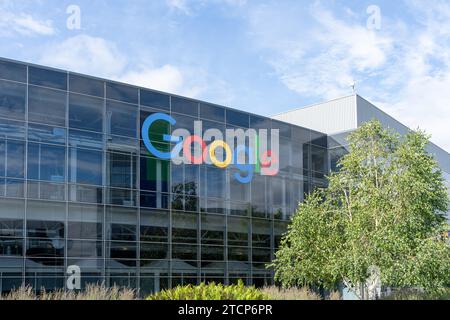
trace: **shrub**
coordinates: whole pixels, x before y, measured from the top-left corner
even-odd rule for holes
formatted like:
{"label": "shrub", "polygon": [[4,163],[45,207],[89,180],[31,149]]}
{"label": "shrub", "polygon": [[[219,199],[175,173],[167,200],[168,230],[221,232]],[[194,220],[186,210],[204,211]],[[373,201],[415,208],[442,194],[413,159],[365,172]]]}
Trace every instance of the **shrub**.
{"label": "shrub", "polygon": [[266,300],[270,299],[268,295],[255,288],[254,286],[250,287],[246,287],[240,279],[238,283],[239,284],[226,286],[221,284],[217,284],[213,282],[208,284],[202,283],[197,286],[190,285],[182,286],[178,286],[172,289],[163,290],[147,297],[147,300]]}

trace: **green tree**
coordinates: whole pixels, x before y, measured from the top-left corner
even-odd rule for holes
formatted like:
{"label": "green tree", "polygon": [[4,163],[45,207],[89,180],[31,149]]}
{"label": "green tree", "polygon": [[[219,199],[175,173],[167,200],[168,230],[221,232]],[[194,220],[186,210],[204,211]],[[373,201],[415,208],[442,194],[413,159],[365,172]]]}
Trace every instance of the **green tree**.
{"label": "green tree", "polygon": [[360,298],[374,298],[377,282],[387,286],[402,288],[418,287],[428,292],[436,292],[443,289],[450,282],[449,247],[446,237],[447,230],[446,213],[449,203],[448,191],[441,171],[435,159],[425,149],[430,139],[422,131],[413,131],[402,137],[383,127],[378,121],[370,121],[349,136],[349,152],[339,160],[338,170],[328,177],[329,187],[312,192],[299,207],[291,222],[271,265],[275,270],[275,278],[284,286],[318,286],[331,289],[342,283]]}

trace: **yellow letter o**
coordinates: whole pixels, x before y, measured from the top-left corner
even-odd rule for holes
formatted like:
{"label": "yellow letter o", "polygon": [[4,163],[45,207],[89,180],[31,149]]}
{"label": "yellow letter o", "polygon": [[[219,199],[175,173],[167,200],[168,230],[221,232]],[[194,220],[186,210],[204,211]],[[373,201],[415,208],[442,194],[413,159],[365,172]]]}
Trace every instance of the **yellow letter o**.
{"label": "yellow letter o", "polygon": [[[230,148],[228,144],[221,140],[214,140],[216,141],[212,142],[209,148],[209,154],[211,162],[216,166],[220,168],[226,168],[232,161],[232,153]],[[224,161],[219,161],[215,154],[215,150],[219,147],[220,147],[224,149],[226,155]]]}

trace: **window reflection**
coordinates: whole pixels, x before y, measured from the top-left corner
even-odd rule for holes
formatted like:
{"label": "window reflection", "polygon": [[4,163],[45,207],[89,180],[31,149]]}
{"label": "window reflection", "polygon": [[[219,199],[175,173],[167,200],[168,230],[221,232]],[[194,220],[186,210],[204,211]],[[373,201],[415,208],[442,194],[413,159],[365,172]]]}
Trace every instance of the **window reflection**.
{"label": "window reflection", "polygon": [[100,99],[74,94],[70,94],[69,99],[69,127],[74,128],[81,129],[99,132],[103,132],[103,109],[104,103],[102,99]]}
{"label": "window reflection", "polygon": [[28,116],[29,121],[42,123],[61,126],[65,126],[66,122],[66,94],[65,92],[49,89],[30,86],[29,89]]}
{"label": "window reflection", "polygon": [[26,85],[20,84],[4,81],[0,81],[0,116],[13,119],[24,120],[25,116],[26,88]]}

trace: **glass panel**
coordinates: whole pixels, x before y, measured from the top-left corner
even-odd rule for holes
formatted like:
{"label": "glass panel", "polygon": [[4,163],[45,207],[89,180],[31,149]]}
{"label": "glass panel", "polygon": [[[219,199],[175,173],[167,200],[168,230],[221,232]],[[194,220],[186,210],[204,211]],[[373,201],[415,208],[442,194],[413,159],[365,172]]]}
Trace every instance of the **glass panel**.
{"label": "glass panel", "polygon": [[194,214],[189,214],[174,212],[172,215],[172,242],[185,243],[197,243],[198,218],[198,215]]}
{"label": "glass panel", "polygon": [[114,207],[106,207],[106,219],[107,235],[108,239],[116,241],[137,241],[137,236],[136,232],[138,219],[137,218],[137,211],[133,209]]}
{"label": "glass panel", "polygon": [[[189,264],[191,266],[195,266],[196,268],[196,263],[192,263],[191,261],[195,261],[197,260],[197,256],[198,248],[196,245],[189,245],[176,244],[172,245],[172,259],[176,259],[183,260]],[[178,262],[178,261],[174,262],[171,262],[174,264],[173,268],[178,268],[179,269],[184,268],[189,269],[191,268],[182,263],[183,261]],[[191,270],[195,272],[195,269]]]}
{"label": "glass panel", "polygon": [[100,97],[104,98],[104,82],[100,80],[90,78],[73,74],[69,74],[69,91],[94,96]]}
{"label": "glass panel", "polygon": [[30,86],[29,91],[28,117],[29,121],[61,126],[65,126],[67,96],[66,92],[64,92],[48,89]]}
{"label": "glass panel", "polygon": [[135,138],[137,134],[137,106],[130,105],[117,102],[107,101],[107,113],[108,133],[110,134],[126,136]]}
{"label": "glass panel", "polygon": [[132,207],[136,206],[136,195],[135,191],[125,189],[109,188],[108,191],[108,196],[107,203],[116,205]]}
{"label": "glass panel", "polygon": [[224,247],[222,246],[202,246],[201,249],[201,259],[205,261],[223,261],[225,256],[224,255]]}
{"label": "glass panel", "polygon": [[291,125],[279,121],[273,120],[272,121],[272,129],[278,129],[280,137],[292,138],[291,137]]}
{"label": "glass panel", "polygon": [[0,61],[0,78],[10,80],[26,83],[27,81],[27,66],[25,65],[7,61]]}
{"label": "glass panel", "polygon": [[[23,142],[13,141],[6,141],[6,176],[16,178],[24,178],[24,171],[25,163],[24,165],[25,149],[25,145]],[[1,157],[1,152],[0,155]]]}
{"label": "glass panel", "polygon": [[27,212],[27,233],[28,237],[39,238],[64,239],[64,223],[66,215],[66,207],[64,203],[37,201],[28,201]]}
{"label": "glass panel", "polygon": [[201,243],[203,244],[224,245],[225,236],[225,232],[226,225],[224,216],[208,215],[203,214],[201,217]]}
{"label": "glass panel", "polygon": [[[4,257],[8,257],[21,256],[23,255],[23,239],[12,238],[0,237],[0,259]],[[2,260],[0,260],[0,263],[2,263]]]}
{"label": "glass panel", "polygon": [[106,84],[106,98],[121,101],[133,104],[138,104],[138,89],[133,87],[121,84],[108,82]]}
{"label": "glass panel", "polygon": [[313,171],[325,173],[327,172],[327,150],[322,148],[311,145],[311,162],[312,166],[311,168]]}
{"label": "glass panel", "polygon": [[321,133],[313,131],[311,131],[311,144],[325,148],[326,148],[328,147],[327,142],[328,144],[328,139],[326,134]]}
{"label": "glass panel", "polygon": [[233,169],[229,169],[228,172],[230,182],[229,183],[229,191],[230,199],[234,201],[249,201],[250,188],[250,184],[244,184],[238,181],[234,176],[235,173],[239,173],[239,171]]}
{"label": "glass panel", "polygon": [[131,155],[127,154],[113,153],[108,153],[108,162],[107,166],[108,174],[108,185],[114,187],[133,189],[136,187],[136,156]]}
{"label": "glass panel", "polygon": [[26,138],[25,137],[25,126],[24,122],[14,121],[12,120],[0,119],[0,138],[22,139]]}
{"label": "glass panel", "polygon": [[58,183],[54,183],[38,182],[28,181],[27,186],[27,197],[33,199],[49,200],[62,201],[66,201],[66,188],[65,184]]}
{"label": "glass panel", "polygon": [[28,137],[29,141],[56,144],[65,144],[66,140],[66,129],[62,128],[43,125],[33,124],[30,123],[28,126]]}
{"label": "glass panel", "polygon": [[190,115],[196,117],[198,117],[198,102],[178,97],[171,96],[171,108],[172,112]]}
{"label": "glass panel", "polygon": [[291,142],[288,140],[280,138],[279,143],[280,141],[280,152],[279,163],[279,167],[281,171],[289,172],[289,171],[291,167]]}
{"label": "glass panel", "polygon": [[228,245],[235,246],[248,246],[250,228],[248,219],[244,218],[228,217]]}
{"label": "glass panel", "polygon": [[83,147],[95,149],[103,149],[103,135],[99,133],[95,133],[93,132],[70,129],[69,132],[69,145],[73,147]]}
{"label": "glass panel", "polygon": [[29,83],[32,84],[41,86],[54,88],[56,89],[67,90],[67,73],[61,72],[35,67],[29,66]]}
{"label": "glass panel", "polygon": [[23,237],[24,217],[25,208],[24,201],[22,200],[2,199],[2,204],[0,207],[0,237]]}
{"label": "glass panel", "polygon": [[89,205],[73,204],[69,204],[68,227],[68,238],[73,239],[91,239],[102,240],[103,230],[103,206]]}
{"label": "glass panel", "polygon": [[200,118],[218,121],[221,122],[225,122],[225,108],[218,106],[217,106],[210,104],[200,103]]}
{"label": "glass panel", "polygon": [[140,104],[146,106],[152,106],[169,111],[170,109],[170,96],[162,93],[141,89],[140,92]]}
{"label": "glass panel", "polygon": [[267,204],[268,200],[266,196],[266,177],[259,175],[255,175],[252,180],[251,185],[251,202],[252,216],[257,217],[267,217],[268,215]]}
{"label": "glass panel", "polygon": [[103,187],[97,187],[81,185],[69,185],[69,200],[76,202],[95,203],[99,203],[97,204],[103,203]]}
{"label": "glass panel", "polygon": [[66,148],[40,144],[34,144],[30,143],[28,147],[28,179],[57,182],[65,182],[65,158]]}
{"label": "glass panel", "polygon": [[103,156],[102,152],[80,149],[70,148],[70,181],[83,184],[98,185],[102,185],[102,168]]}
{"label": "glass panel", "polygon": [[168,242],[169,218],[169,213],[165,211],[141,210],[140,225],[140,240],[147,242]]}
{"label": "glass panel", "polygon": [[164,243],[148,243],[142,242],[140,248],[140,258],[142,259],[153,260],[158,260],[167,259],[169,254],[169,245]]}
{"label": "glass panel", "polygon": [[0,81],[0,116],[3,117],[21,120],[24,120],[25,116],[26,89],[26,85],[4,81]]}
{"label": "glass panel", "polygon": [[67,257],[91,258],[102,258],[102,242],[98,241],[74,240],[67,240]]}
{"label": "glass panel", "polygon": [[256,219],[252,219],[252,246],[255,247],[260,247],[269,248],[271,247],[271,243],[272,225],[271,220]]}
{"label": "glass panel", "polygon": [[170,166],[170,162],[152,158],[141,158],[140,163],[140,188],[144,190],[148,190],[162,192],[168,192],[169,182]]}
{"label": "glass panel", "polygon": [[[247,262],[249,259],[249,250],[248,248],[238,247],[228,247],[228,260],[233,261],[238,261]],[[245,267],[245,266],[246,265],[242,266]]]}
{"label": "glass panel", "polygon": [[168,194],[156,192],[141,192],[140,195],[140,206],[148,208],[156,208],[167,209],[169,206],[169,198]]}
{"label": "glass panel", "polygon": [[70,94],[69,99],[69,126],[73,128],[81,129],[99,132],[103,132],[103,116],[104,100],[75,94]]}
{"label": "glass panel", "polygon": [[245,128],[249,128],[249,116],[248,114],[233,110],[227,108],[226,113],[226,118],[227,124],[233,125]]}
{"label": "glass panel", "polygon": [[135,242],[108,241],[106,244],[106,252],[109,253],[109,257],[113,260],[108,261],[111,266],[121,269],[125,267],[136,267],[137,263],[137,246]]}
{"label": "glass panel", "polygon": [[6,196],[8,197],[23,198],[24,196],[24,181],[22,180],[8,179],[6,179]]}
{"label": "glass panel", "polygon": [[207,166],[201,166],[202,172],[202,196],[206,197],[221,198],[226,198],[225,185],[226,187],[226,170],[218,168]]}

